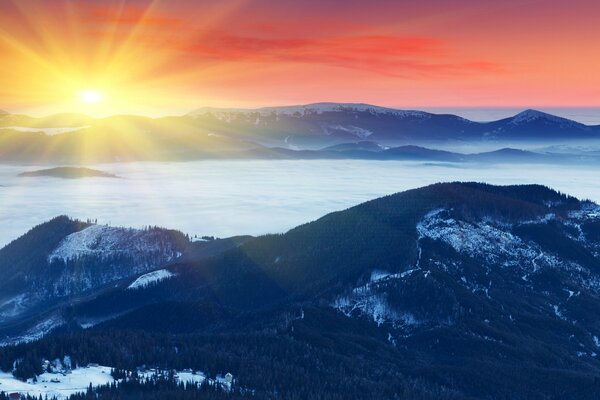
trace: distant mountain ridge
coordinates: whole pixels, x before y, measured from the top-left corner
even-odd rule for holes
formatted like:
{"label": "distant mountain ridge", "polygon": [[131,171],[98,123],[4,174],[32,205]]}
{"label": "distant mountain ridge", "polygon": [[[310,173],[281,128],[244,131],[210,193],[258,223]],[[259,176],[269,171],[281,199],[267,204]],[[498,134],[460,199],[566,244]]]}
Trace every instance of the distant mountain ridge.
{"label": "distant mountain ridge", "polygon": [[202,108],[187,115],[196,118],[211,116],[222,122],[242,126],[251,131],[251,125],[260,126],[267,129],[277,126],[281,129],[285,119],[290,126],[305,124],[308,132],[320,132],[327,136],[364,139],[379,141],[402,140],[420,141],[427,140],[502,140],[551,139],[555,137],[572,138],[586,138],[597,137],[600,130],[597,126],[590,126],[535,110],[526,110],[511,117],[495,121],[483,122],[476,122],[451,114],[438,114],[414,110],[402,110],[363,104],[341,103],[316,103],[305,105],[257,108],[258,109],[236,109]]}
{"label": "distant mountain ridge", "polygon": [[[272,148],[282,148],[290,150],[316,150],[341,144],[369,141],[384,147],[397,147],[403,145],[416,145],[428,147],[450,143],[499,143],[503,147],[510,143],[532,142],[550,145],[556,142],[570,142],[600,139],[600,126],[590,126],[535,110],[526,110],[511,117],[489,122],[476,122],[454,115],[411,110],[400,110],[363,104],[329,103],[317,103],[297,106],[250,109],[227,109],[205,107],[183,116],[152,118],[137,116],[120,115],[98,119],[76,114],[61,114],[40,118],[9,114],[0,118],[0,139],[12,145],[0,149],[0,162],[33,162],[41,159],[56,163],[87,163],[139,160],[182,160],[248,157],[253,149],[265,152]],[[90,149],[84,157],[78,150],[82,148]]]}
{"label": "distant mountain ridge", "polygon": [[371,141],[360,141],[329,146],[319,150],[294,150],[278,147],[253,149],[237,154],[238,158],[250,159],[291,160],[337,160],[335,159],[414,161],[429,162],[466,163],[471,164],[482,163],[495,164],[512,163],[535,164],[567,164],[594,165],[600,162],[600,158],[597,153],[591,152],[554,153],[547,151],[531,151],[512,148],[502,148],[495,150],[477,153],[461,153],[414,145],[405,145],[394,147],[387,147]]}
{"label": "distant mountain ridge", "polygon": [[294,116],[306,116],[312,114],[322,114],[328,112],[367,112],[373,114],[389,114],[401,117],[414,117],[427,118],[433,114],[427,112],[415,110],[403,110],[392,108],[377,106],[364,103],[344,103],[323,102],[303,105],[263,107],[255,109],[204,107],[186,114],[193,117],[201,116],[207,113],[211,113],[223,117],[234,114],[239,114],[268,116],[272,114]]}

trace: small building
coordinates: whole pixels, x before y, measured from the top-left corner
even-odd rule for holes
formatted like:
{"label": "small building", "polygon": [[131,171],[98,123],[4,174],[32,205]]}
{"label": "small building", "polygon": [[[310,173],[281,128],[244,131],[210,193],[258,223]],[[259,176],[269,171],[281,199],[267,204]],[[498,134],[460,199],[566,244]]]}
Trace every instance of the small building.
{"label": "small building", "polygon": [[231,373],[227,373],[224,378],[225,382],[229,384],[231,384],[233,381],[233,375]]}
{"label": "small building", "polygon": [[21,394],[17,392],[13,392],[8,395],[9,400],[20,400],[21,398]]}

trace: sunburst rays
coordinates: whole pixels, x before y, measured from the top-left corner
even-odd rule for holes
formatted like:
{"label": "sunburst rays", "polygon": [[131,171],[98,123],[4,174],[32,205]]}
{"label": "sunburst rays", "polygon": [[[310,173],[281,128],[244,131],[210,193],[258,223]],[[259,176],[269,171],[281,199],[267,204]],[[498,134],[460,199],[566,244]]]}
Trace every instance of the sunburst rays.
{"label": "sunburst rays", "polygon": [[[215,26],[243,1],[234,1],[222,6],[209,8],[204,12],[200,9],[182,17],[176,13],[171,14],[166,1],[129,2],[122,0],[103,2],[76,2],[59,0],[53,3],[30,0],[7,0],[3,7],[8,10],[0,15],[0,52],[5,63],[0,79],[0,96],[12,99],[13,103],[29,104],[31,109],[44,108],[50,113],[59,111],[80,112],[97,116],[105,116],[135,111],[168,109],[170,105],[164,102],[177,103],[180,97],[202,99],[202,94],[190,88],[208,79],[207,73],[219,73],[215,65],[205,66],[197,60],[186,62],[189,43],[202,38],[202,33]],[[107,101],[86,101],[99,97],[90,95],[90,91],[103,94]]]}

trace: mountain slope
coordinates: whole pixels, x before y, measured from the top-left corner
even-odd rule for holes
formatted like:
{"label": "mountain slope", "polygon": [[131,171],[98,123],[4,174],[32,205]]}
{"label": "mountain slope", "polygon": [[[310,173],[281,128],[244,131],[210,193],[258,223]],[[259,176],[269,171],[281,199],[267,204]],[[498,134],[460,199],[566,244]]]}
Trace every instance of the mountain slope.
{"label": "mountain slope", "polygon": [[[78,330],[78,324],[89,329],[74,336],[58,336],[14,350],[44,352],[72,343],[93,342],[103,335],[130,337],[129,330],[181,335],[181,355],[172,355],[174,364],[192,358],[198,343],[215,343],[210,352],[240,363],[240,370],[247,372],[256,359],[239,360],[234,354],[251,354],[259,341],[268,354],[278,340],[288,341],[318,355],[319,362],[331,368],[341,362],[373,368],[366,385],[373,388],[385,374],[376,367],[383,364],[388,372],[414,378],[462,398],[559,398],[567,394],[579,398],[595,398],[600,374],[600,207],[537,185],[497,186],[475,183],[442,183],[385,197],[331,214],[282,234],[234,240],[235,244],[220,251],[184,250],[184,255],[162,266],[159,275],[168,277],[131,290],[140,273],[63,308],[64,329]],[[170,340],[160,335],[156,349],[141,353],[133,352],[138,342],[124,338],[119,345],[136,355],[131,359],[115,355],[111,363],[128,368],[160,358],[173,347]],[[297,366],[299,361],[277,352],[277,358]],[[229,335],[251,338],[228,342]],[[219,243],[205,242],[199,246],[221,247]],[[306,390],[300,382],[289,385]]]}
{"label": "mountain slope", "polygon": [[[74,221],[66,217],[58,217],[37,227],[0,250],[0,329],[12,326],[33,317],[25,326],[46,324],[51,320],[53,325],[62,319],[49,312],[62,302],[73,301],[80,296],[99,291],[113,282],[149,271],[178,257],[188,245],[185,237],[178,232],[154,228],[139,230],[112,227]],[[11,331],[26,329],[17,327]]]}
{"label": "mountain slope", "polygon": [[489,131],[485,134],[492,138],[517,139],[525,137],[532,139],[539,138],[549,139],[574,137],[577,138],[593,137],[593,133],[597,131],[597,127],[592,127],[564,118],[559,117],[535,110],[530,109],[522,112],[512,117],[493,122],[487,124]]}

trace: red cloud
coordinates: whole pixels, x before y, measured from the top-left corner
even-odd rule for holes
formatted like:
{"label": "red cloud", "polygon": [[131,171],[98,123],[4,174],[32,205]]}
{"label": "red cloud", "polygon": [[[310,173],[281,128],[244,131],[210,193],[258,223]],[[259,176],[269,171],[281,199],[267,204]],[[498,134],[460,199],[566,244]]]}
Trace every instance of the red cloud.
{"label": "red cloud", "polygon": [[237,61],[244,60],[270,62],[291,62],[320,64],[368,71],[391,76],[412,76],[416,73],[428,75],[433,74],[466,74],[474,72],[501,72],[503,67],[494,63],[475,60],[455,60],[444,47],[442,41],[432,37],[389,35],[369,35],[314,38],[271,38],[233,35],[218,31],[212,31],[204,35],[192,45],[187,46],[183,49],[202,60],[225,61]]}
{"label": "red cloud", "polygon": [[[235,12],[224,19],[205,20],[196,8],[161,8],[153,5],[158,3],[144,1],[140,3],[111,2],[88,4],[81,11],[91,23],[86,29],[86,34],[97,43],[106,35],[111,38],[111,43],[118,43],[123,39],[134,37],[128,43],[160,53],[171,54],[179,52],[186,56],[186,67],[202,66],[209,63],[262,62],[271,64],[303,63],[366,71],[381,75],[401,77],[480,74],[498,73],[502,71],[502,66],[485,60],[466,59],[453,53],[446,42],[435,36],[392,34],[369,34],[373,27],[366,26],[358,27],[345,21],[324,22],[317,17],[312,21],[304,21],[302,30],[298,29],[298,22],[292,16],[285,23],[259,17],[266,11],[253,9],[253,19]],[[175,66],[181,60],[174,58]]]}

